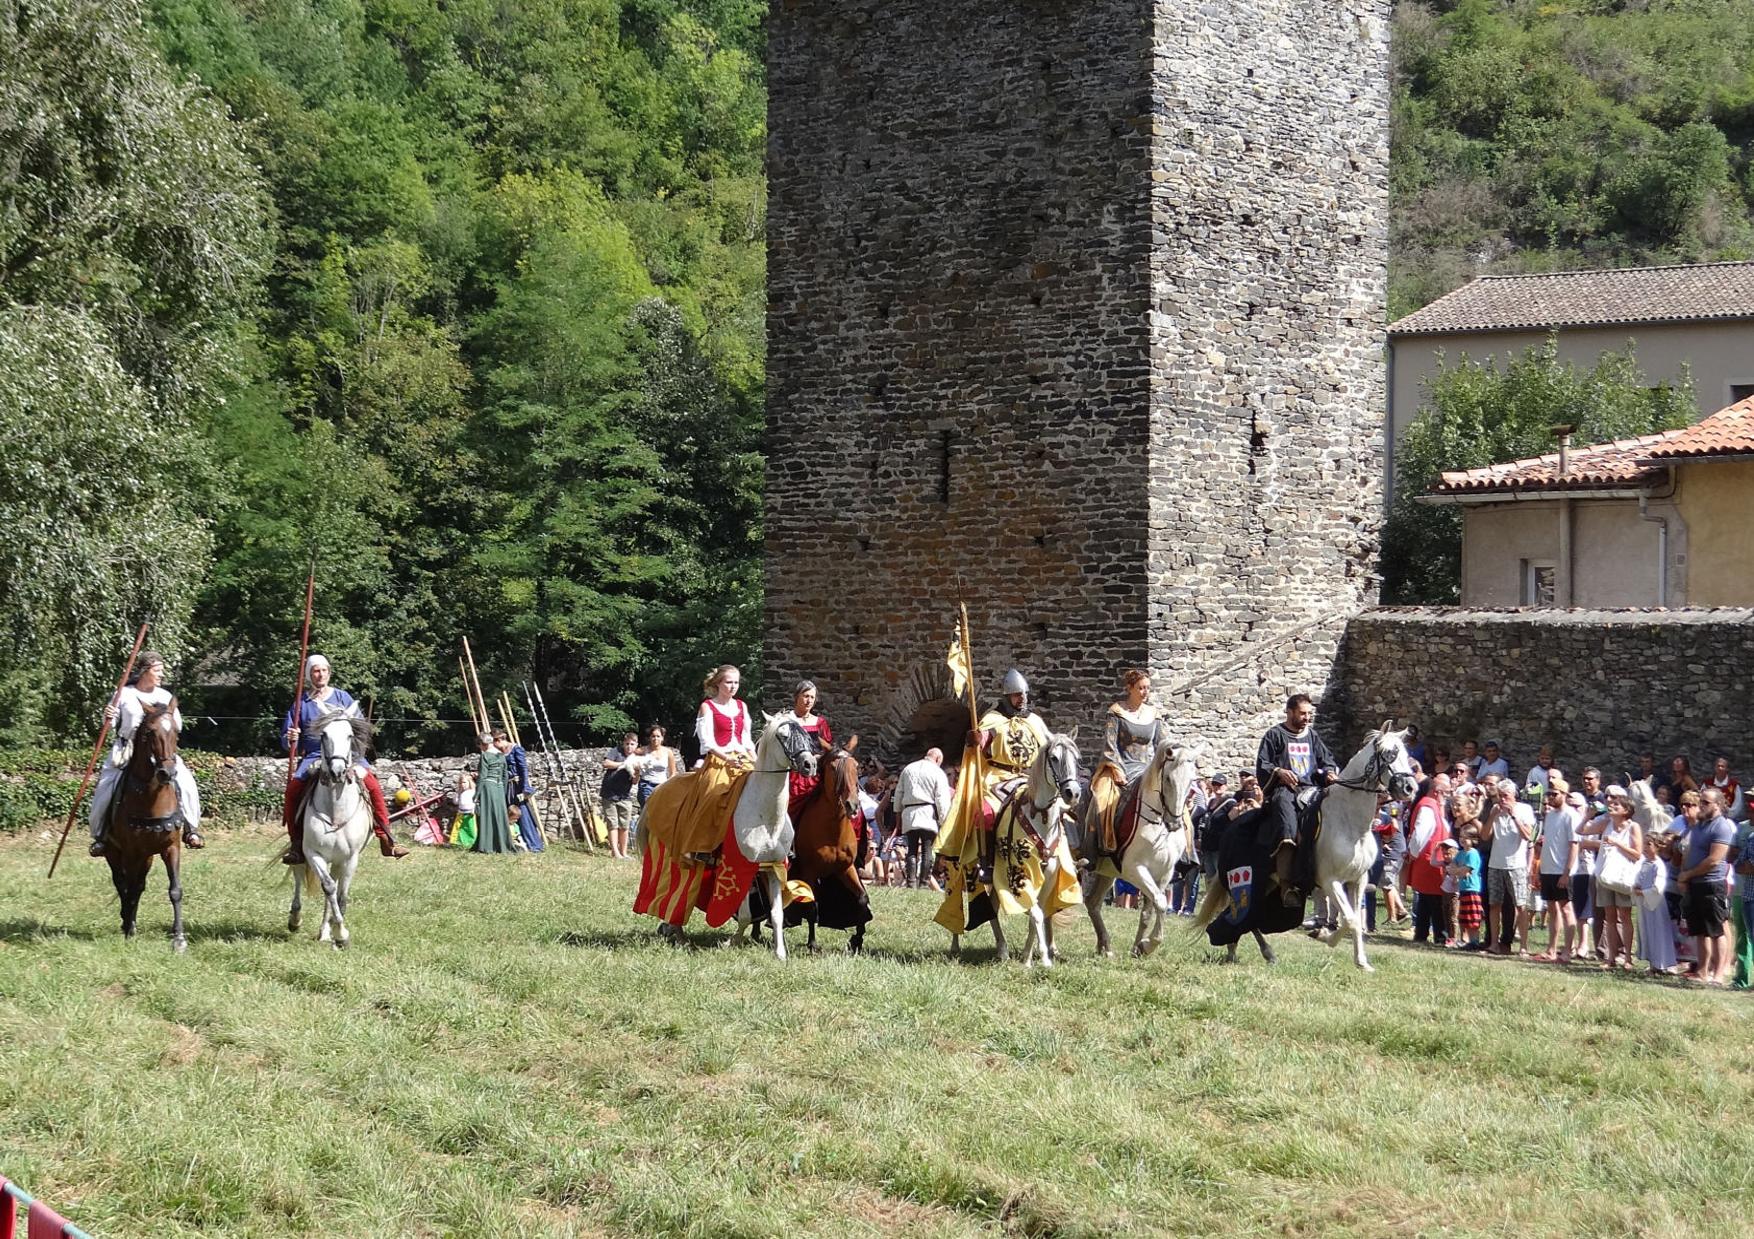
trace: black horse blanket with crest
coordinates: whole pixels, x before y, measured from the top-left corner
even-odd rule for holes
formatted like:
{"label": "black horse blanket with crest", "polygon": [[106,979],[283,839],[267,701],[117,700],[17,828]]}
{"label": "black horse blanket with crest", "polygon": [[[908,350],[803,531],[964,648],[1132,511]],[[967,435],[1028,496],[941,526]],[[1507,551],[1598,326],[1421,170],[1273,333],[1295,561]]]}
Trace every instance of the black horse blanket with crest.
{"label": "black horse blanket with crest", "polygon": [[1226,823],[1208,822],[1202,847],[1206,857],[1216,857],[1217,881],[1226,885],[1231,900],[1229,908],[1205,927],[1209,942],[1215,946],[1229,946],[1251,933],[1274,934],[1299,928],[1304,918],[1304,900],[1315,885],[1314,842],[1317,831],[1313,822],[1302,821],[1292,877],[1301,896],[1295,905],[1287,907],[1276,884],[1273,854],[1258,842],[1259,822],[1265,810],[1253,810]]}

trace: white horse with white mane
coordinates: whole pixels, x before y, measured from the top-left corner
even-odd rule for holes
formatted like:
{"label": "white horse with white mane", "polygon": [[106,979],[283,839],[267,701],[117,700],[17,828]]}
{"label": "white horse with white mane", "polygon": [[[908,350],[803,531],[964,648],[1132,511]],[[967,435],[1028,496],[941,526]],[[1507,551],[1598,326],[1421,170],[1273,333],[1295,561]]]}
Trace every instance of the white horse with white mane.
{"label": "white horse with white mane", "polygon": [[293,886],[288,932],[298,932],[301,919],[301,884],[313,893],[320,887],[325,897],[325,912],[317,941],[332,941],[337,950],[347,947],[350,935],[344,921],[351,883],[363,848],[371,833],[371,811],[356,764],[370,735],[370,725],[363,719],[339,710],[323,714],[312,727],[320,735],[321,757],[312,770],[316,780],[305,805],[302,819],[306,864],[292,868]]}
{"label": "white horse with white mane", "polygon": [[[1135,957],[1147,956],[1160,947],[1170,909],[1168,890],[1175,869],[1192,847],[1192,823],[1187,797],[1198,775],[1197,760],[1205,745],[1176,747],[1170,740],[1158,745],[1138,782],[1138,825],[1119,860],[1120,874],[1142,894],[1139,924],[1132,952]],[[1105,958],[1113,954],[1102,910],[1103,903],[1117,878],[1093,868],[1083,880],[1083,901],[1097,935],[1097,953]]]}
{"label": "white horse with white mane", "polygon": [[[784,872],[793,847],[794,827],[788,814],[790,772],[814,776],[818,759],[804,732],[791,717],[764,715],[764,727],[755,749],[754,768],[745,781],[733,811],[732,829],[736,845],[744,858],[760,866],[754,881],[761,882],[769,901],[768,920],[773,933],[775,958],[783,961],[788,958],[783,935]],[[751,896],[746,894],[736,914],[737,930],[728,942],[741,940],[753,923]]]}
{"label": "white horse with white mane", "polygon": [[[1410,800],[1417,786],[1405,745],[1406,731],[1395,731],[1388,720],[1371,732],[1328,790],[1320,806],[1320,824],[1315,846],[1316,889],[1327,896],[1339,922],[1339,928],[1321,931],[1320,940],[1337,946],[1341,929],[1351,930],[1355,964],[1364,971],[1373,971],[1364,951],[1363,889],[1378,849],[1371,829],[1377,817],[1379,796],[1386,795],[1397,800]],[[1232,904],[1221,865],[1220,879],[1210,884],[1194,923],[1195,929],[1205,928]],[[1269,947],[1257,931],[1256,937],[1268,962],[1274,960]],[[1229,942],[1226,963],[1235,960],[1236,941]]]}
{"label": "white horse with white mane", "polygon": [[[1079,754],[1072,736],[1052,733],[1028,766],[1023,785],[1000,812],[1018,815],[1014,829],[1021,829],[1038,855],[1044,876],[1039,891],[1027,892],[1029,899],[1021,901],[1008,891],[990,890],[993,906],[992,924],[999,962],[1009,962],[1009,951],[1002,921],[1006,902],[1023,903],[1030,923],[1024,966],[1032,966],[1039,950],[1043,966],[1051,969],[1056,954],[1053,942],[1052,915],[1042,908],[1042,895],[1060,888],[1060,875],[1071,860],[1066,845],[1066,826],[1080,798]],[[952,932],[950,954],[959,955],[962,934]],[[1007,832],[1007,822],[997,823],[995,833]]]}

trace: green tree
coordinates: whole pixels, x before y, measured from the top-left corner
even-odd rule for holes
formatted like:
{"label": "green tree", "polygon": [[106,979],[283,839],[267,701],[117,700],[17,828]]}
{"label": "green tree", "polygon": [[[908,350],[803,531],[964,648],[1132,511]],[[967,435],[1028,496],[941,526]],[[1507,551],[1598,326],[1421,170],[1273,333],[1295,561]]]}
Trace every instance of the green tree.
{"label": "green tree", "polygon": [[1427,406],[1410,424],[1396,448],[1397,487],[1382,546],[1383,601],[1393,604],[1448,604],[1459,600],[1462,521],[1459,508],[1419,502],[1441,473],[1541,455],[1552,450],[1551,427],[1563,424],[1575,426],[1574,443],[1583,446],[1688,425],[1696,409],[1689,379],[1672,386],[1649,387],[1629,343],[1625,352],[1604,352],[1587,371],[1558,359],[1556,341],[1551,338],[1499,367],[1496,362],[1476,363],[1463,356],[1454,365],[1443,362],[1428,384]]}
{"label": "green tree", "polygon": [[0,713],[16,738],[36,725],[60,735],[84,731],[140,618],[152,615],[155,645],[177,653],[208,562],[212,474],[198,438],[199,424],[243,379],[242,348],[266,251],[265,202],[230,121],[198,87],[178,82],[148,41],[138,5],[125,0],[0,0],[0,311],[0,444],[9,464],[0,520],[10,532],[0,558],[0,591],[7,599],[0,651],[10,671],[0,686]]}

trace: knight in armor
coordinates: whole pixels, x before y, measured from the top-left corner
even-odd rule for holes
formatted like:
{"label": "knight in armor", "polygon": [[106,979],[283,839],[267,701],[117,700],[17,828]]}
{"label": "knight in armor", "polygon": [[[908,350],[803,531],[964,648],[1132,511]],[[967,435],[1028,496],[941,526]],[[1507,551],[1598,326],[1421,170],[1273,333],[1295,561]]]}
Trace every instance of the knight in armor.
{"label": "knight in armor", "polygon": [[1293,868],[1298,839],[1299,799],[1306,790],[1324,788],[1337,780],[1337,764],[1313,726],[1314,708],[1309,695],[1299,693],[1287,699],[1284,722],[1270,729],[1261,741],[1257,757],[1257,776],[1267,796],[1259,825],[1258,845],[1273,854],[1276,880],[1286,906],[1300,906],[1303,894],[1293,886]]}
{"label": "knight in armor", "polygon": [[986,759],[989,792],[1005,781],[1023,775],[1050,737],[1045,721],[1029,707],[1029,684],[1020,670],[1013,668],[1006,673],[1000,687],[1001,698],[981,716],[974,741],[981,749]]}
{"label": "knight in armor", "polygon": [[[148,649],[139,655],[128,682],[103,713],[113,730],[112,748],[98,776],[89,811],[89,825],[93,840],[89,853],[96,858],[104,855],[112,810],[118,799],[117,792],[131,754],[133,738],[148,708],[174,705],[174,697],[163,684],[166,665],[163,655]],[[205,845],[198,829],[201,813],[199,793],[192,773],[179,754],[175,776],[183,822],[184,846],[197,850]],[[180,733],[182,721],[179,709],[173,716],[173,723]]]}
{"label": "knight in armor", "polygon": [[[315,728],[316,720],[338,709],[357,717],[359,706],[348,692],[331,685],[332,669],[327,657],[314,653],[306,659],[306,687],[299,699],[296,718],[290,709],[283,717],[282,748],[291,753],[296,747],[300,759],[284,795],[283,820],[291,846],[283,861],[289,865],[304,865],[302,808],[309,775],[321,756],[321,735]],[[406,857],[407,851],[395,843],[389,827],[389,812],[381,784],[363,753],[355,756],[355,768],[360,772],[371,808],[373,828],[384,856]]]}
{"label": "knight in armor", "polygon": [[[825,768],[825,758],[833,747],[832,731],[826,718],[813,712],[818,693],[812,680],[800,680],[794,690],[792,717],[804,733],[818,759],[817,768],[819,772]],[[799,774],[794,768],[789,777],[787,813],[795,827],[810,802],[820,793],[822,777],[820,773],[812,775]]]}

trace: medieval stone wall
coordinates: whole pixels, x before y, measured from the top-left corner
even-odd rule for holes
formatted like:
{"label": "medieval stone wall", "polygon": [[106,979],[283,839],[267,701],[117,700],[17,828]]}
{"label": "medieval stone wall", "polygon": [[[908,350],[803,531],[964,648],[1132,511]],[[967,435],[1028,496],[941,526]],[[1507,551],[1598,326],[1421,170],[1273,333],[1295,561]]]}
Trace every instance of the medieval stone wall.
{"label": "medieval stone wall", "polygon": [[1233,0],[1222,5],[1171,3],[1157,5],[1152,78],[1152,366],[1150,604],[1151,667],[1160,690],[1194,681],[1198,687],[1166,701],[1175,734],[1206,738],[1225,762],[1250,764],[1256,743],[1293,691],[1325,697],[1345,618],[1376,599],[1373,566],[1381,510],[1388,166],[1387,0]]}
{"label": "medieval stone wall", "polygon": [[1500,740],[1518,778],[1534,760],[1541,742],[1553,742],[1558,763],[1569,772],[1593,763],[1612,776],[1635,767],[1639,751],[1652,749],[1661,760],[1678,753],[1691,757],[1696,774],[1709,773],[1711,757],[1724,751],[1745,783],[1754,772],[1754,734],[1748,724],[1748,702],[1754,698],[1754,611],[1737,609],[1541,612],[1387,608],[1364,613],[1349,624],[1336,708],[1348,721],[1343,740],[1354,745],[1362,731],[1388,718],[1411,723],[1456,754],[1463,738]]}
{"label": "medieval stone wall", "polygon": [[1386,0],[1255,0],[1219,5],[1150,0],[780,0],[770,18],[766,700],[779,702],[798,675],[815,679],[839,731],[876,731],[887,748],[907,748],[910,721],[957,725],[940,668],[959,593],[970,603],[983,700],[1006,665],[1024,668],[1052,725],[1096,720],[1128,665],[1150,665],[1161,688],[1229,669],[1171,702],[1178,733],[1214,738],[1228,761],[1247,753],[1286,686],[1322,691],[1344,618],[1367,598],[1379,500],[1386,186]]}

